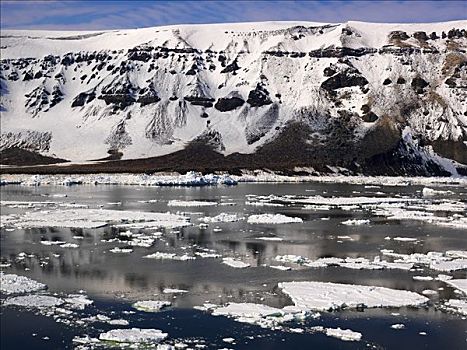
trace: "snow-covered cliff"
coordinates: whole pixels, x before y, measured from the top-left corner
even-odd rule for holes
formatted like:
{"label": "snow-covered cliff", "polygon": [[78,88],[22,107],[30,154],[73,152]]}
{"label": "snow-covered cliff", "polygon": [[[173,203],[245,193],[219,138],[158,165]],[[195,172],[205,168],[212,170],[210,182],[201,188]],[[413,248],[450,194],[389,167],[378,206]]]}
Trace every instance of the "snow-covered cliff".
{"label": "snow-covered cliff", "polygon": [[[124,159],[146,158],[172,153],[194,144],[206,144],[226,156],[236,153],[250,154],[246,163],[259,163],[252,155],[259,154],[270,162],[298,166],[338,166],[365,172],[382,166],[386,172],[436,172],[439,164],[448,164],[438,156],[467,164],[467,21],[428,24],[377,24],[357,22],[330,24],[303,22],[279,22],[167,26],[141,29],[89,32],[1,31],[1,128],[0,151],[18,147],[45,155],[76,161],[99,159],[111,156]],[[417,163],[418,170],[410,168]]]}

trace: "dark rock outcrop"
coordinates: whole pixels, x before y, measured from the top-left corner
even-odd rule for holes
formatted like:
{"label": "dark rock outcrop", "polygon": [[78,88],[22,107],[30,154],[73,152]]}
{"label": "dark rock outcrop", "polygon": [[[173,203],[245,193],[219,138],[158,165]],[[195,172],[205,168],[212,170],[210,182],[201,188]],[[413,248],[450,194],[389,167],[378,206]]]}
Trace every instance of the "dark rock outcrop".
{"label": "dark rock outcrop", "polygon": [[411,86],[416,93],[419,94],[420,94],[424,93],[424,89],[430,84],[427,82],[422,78],[417,76],[418,77],[413,78],[411,84]]}
{"label": "dark rock outcrop", "polygon": [[325,90],[330,91],[342,88],[356,86],[364,86],[368,83],[367,79],[360,74],[356,69],[349,68],[334,75],[326,80],[321,84],[321,88]]}
{"label": "dark rock outcrop", "polygon": [[102,89],[101,94],[98,98],[104,100],[107,105],[112,105],[114,108],[114,110],[122,110],[136,102],[136,98],[134,97],[136,90],[131,84],[131,83],[126,81],[121,83],[113,84],[115,83],[110,84]]}
{"label": "dark rock outcrop", "polygon": [[373,122],[377,121],[379,117],[374,112],[370,111],[367,113],[366,113],[362,116],[362,120],[366,122]]}
{"label": "dark rock outcrop", "polygon": [[235,74],[236,71],[240,69],[240,66],[239,68],[236,58],[232,63],[228,64],[225,68],[221,70],[221,73],[229,73],[233,72]]}
{"label": "dark rock outcrop", "polygon": [[185,96],[184,99],[192,104],[192,105],[201,106],[208,108],[213,107],[213,103],[215,100],[215,99],[207,97],[191,96]]}
{"label": "dark rock outcrop", "polygon": [[157,93],[152,86],[150,87],[141,89],[139,92],[139,96],[137,100],[137,101],[141,106],[145,106],[151,104],[159,102],[161,100]]}
{"label": "dark rock outcrop", "polygon": [[405,40],[409,39],[409,37],[405,31],[392,31],[389,35],[389,40]]}
{"label": "dark rock outcrop", "polygon": [[269,96],[269,93],[262,85],[258,84],[257,85],[255,89],[250,91],[248,96],[247,103],[251,105],[249,106],[256,107],[260,107],[262,106],[271,104],[272,102]]}
{"label": "dark rock outcrop", "polygon": [[95,99],[96,96],[94,91],[90,91],[92,92],[83,92],[76,96],[72,103],[71,107],[78,107],[83,106],[88,103]]}
{"label": "dark rock outcrop", "polygon": [[219,98],[215,104],[214,107],[218,110],[222,112],[225,112],[233,110],[242,106],[245,102],[242,98],[234,96],[233,97],[229,97]]}

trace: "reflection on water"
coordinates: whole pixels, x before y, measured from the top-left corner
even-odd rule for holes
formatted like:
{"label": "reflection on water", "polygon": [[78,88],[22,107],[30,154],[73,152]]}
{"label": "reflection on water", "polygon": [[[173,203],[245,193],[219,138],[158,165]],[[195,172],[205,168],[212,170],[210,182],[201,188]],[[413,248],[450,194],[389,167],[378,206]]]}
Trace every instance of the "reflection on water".
{"label": "reflection on water", "polygon": [[[12,264],[5,271],[27,276],[47,284],[51,291],[71,292],[82,289],[92,298],[123,298],[130,299],[150,298],[159,293],[158,299],[170,299],[176,307],[188,308],[205,302],[224,303],[233,301],[261,303],[279,307],[291,304],[290,300],[277,290],[277,282],[309,280],[375,285],[420,292],[426,289],[439,290],[439,295],[431,299],[454,297],[453,289],[438,281],[415,281],[411,278],[418,273],[398,270],[355,270],[333,267],[313,269],[296,266],[291,271],[278,271],[267,266],[280,264],[273,259],[278,255],[294,254],[313,259],[324,257],[366,257],[371,259],[379,255],[381,249],[392,249],[401,253],[421,253],[466,248],[465,230],[408,221],[389,221],[382,217],[372,217],[371,225],[347,226],[340,223],[345,220],[370,218],[371,213],[360,210],[320,210],[304,209],[303,205],[271,206],[258,207],[245,204],[248,194],[271,195],[374,196],[377,191],[389,197],[406,195],[419,198],[422,187],[394,187],[366,188],[362,185],[328,184],[241,184],[235,187],[165,188],[118,186],[82,186],[70,187],[48,186],[35,187],[7,186],[2,189],[2,201],[52,201],[83,204],[93,208],[140,211],[183,213],[190,216],[193,226],[171,230],[159,230],[164,234],[150,247],[131,247],[134,251],[129,254],[115,254],[108,251],[115,247],[127,247],[124,243],[111,242],[123,229],[108,227],[95,229],[43,227],[8,231],[3,228],[1,232],[1,260]],[[252,225],[243,220],[231,223],[210,223],[208,227],[200,227],[198,219],[205,216],[215,216],[221,213],[235,213],[242,217],[263,213],[277,213],[303,218],[302,224],[266,225]],[[225,257],[233,257],[250,264],[252,268],[236,269],[221,263],[221,259],[208,258],[185,261],[144,259],[143,257],[156,251],[192,255],[201,249],[209,249]],[[230,204],[204,207],[168,207],[167,202],[173,200],[207,200]],[[70,242],[80,244],[76,249],[40,244],[42,240]],[[449,187],[454,193],[452,199],[467,201],[465,188]],[[178,288],[190,291],[176,297],[163,294],[163,288]],[[14,208],[2,206],[2,215],[21,213],[35,208]],[[418,238],[417,242],[400,242],[384,238],[397,236]],[[465,278],[465,271],[452,272],[454,277]],[[261,237],[277,237],[282,241],[260,240]],[[20,252],[27,253],[25,258],[19,259]],[[52,197],[56,194],[66,194],[67,197]],[[449,317],[438,313],[436,317]],[[109,204],[121,201],[121,205]],[[141,230],[146,233],[155,231]]]}
{"label": "reflection on water", "polygon": [[[420,187],[367,189],[359,185],[301,184],[241,184],[236,187],[164,188],[117,186],[35,187],[8,186],[2,189],[2,200],[31,201],[42,201],[46,200],[84,204],[94,208],[102,206],[107,209],[164,212],[184,212],[195,226],[171,230],[162,230],[163,234],[150,248],[134,247],[132,254],[113,254],[108,251],[116,246],[124,248],[125,244],[101,241],[114,239],[122,229],[107,227],[96,229],[42,227],[16,230],[11,232],[2,231],[2,260],[11,262],[12,266],[8,271],[26,275],[46,283],[53,290],[67,291],[82,289],[95,295],[124,294],[130,298],[160,293],[166,287],[186,289],[191,292],[177,299],[181,306],[194,306],[208,298],[213,301],[240,299],[257,299],[256,292],[272,292],[276,282],[292,280],[316,280],[370,284],[419,291],[428,288],[435,289],[443,285],[438,282],[413,282],[411,273],[386,270],[382,271],[354,270],[330,267],[323,269],[298,268],[291,271],[278,271],[262,265],[278,265],[273,259],[278,255],[292,254],[314,259],[322,257],[373,257],[379,255],[380,249],[393,249],[400,253],[455,250],[465,243],[464,230],[435,226],[418,222],[393,222],[380,218],[372,218],[372,225],[348,226],[340,224],[343,220],[367,218],[369,214],[363,211],[333,209],[325,211],[305,210],[299,205],[276,207],[246,205],[247,195],[285,195],[374,196],[375,191],[384,191],[386,196],[408,195],[420,198]],[[206,228],[198,227],[200,217],[217,215],[224,212],[246,217],[251,214],[266,213],[278,213],[303,218],[303,224],[266,225],[252,225],[243,220],[231,223],[212,223]],[[224,256],[236,257],[256,268],[235,269],[222,264],[220,259],[199,259],[192,261],[179,261],[143,259],[143,256],[157,251],[191,254],[201,247],[211,249]],[[231,204],[205,207],[167,207],[167,201],[174,200],[208,200]],[[81,245],[77,250],[40,244],[41,240],[72,242]],[[383,239],[388,236],[414,237],[420,239],[416,244]],[[17,213],[25,209],[2,207],[2,214]],[[465,199],[464,189],[451,187],[458,199]],[[287,299],[276,295],[271,302],[278,305],[288,303]],[[280,237],[283,241],[265,241],[257,238],[266,237]],[[35,255],[21,260],[16,259],[19,252]],[[58,194],[67,194],[66,198],[52,197]],[[150,199],[158,202],[143,203]],[[338,239],[348,235],[350,239]],[[121,202],[119,206],[110,203]]]}

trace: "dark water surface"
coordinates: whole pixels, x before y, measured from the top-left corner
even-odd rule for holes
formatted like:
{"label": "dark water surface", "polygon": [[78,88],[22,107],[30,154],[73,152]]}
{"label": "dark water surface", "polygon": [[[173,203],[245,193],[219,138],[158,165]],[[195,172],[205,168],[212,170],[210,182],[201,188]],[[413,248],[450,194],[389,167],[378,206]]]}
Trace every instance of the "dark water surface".
{"label": "dark water surface", "polygon": [[[452,288],[439,281],[414,281],[412,277],[419,274],[435,276],[440,272],[431,271],[373,270],[354,270],[337,267],[317,268],[294,267],[291,271],[279,271],[266,266],[280,264],[273,259],[278,255],[292,254],[314,259],[331,256],[372,258],[380,255],[380,249],[391,249],[400,253],[425,253],[429,251],[465,250],[467,246],[466,229],[440,226],[418,221],[389,221],[383,217],[375,217],[364,210],[311,210],[299,205],[265,207],[246,205],[247,195],[354,196],[421,197],[422,186],[366,188],[362,184],[240,184],[234,187],[168,188],[125,186],[42,186],[38,187],[6,186],[1,189],[1,201],[52,201],[85,204],[91,208],[159,212],[187,212],[195,226],[163,231],[163,236],[148,248],[134,246],[131,254],[113,254],[108,250],[126,245],[100,241],[115,237],[119,230],[113,226],[94,229],[44,228],[1,230],[1,262],[12,264],[4,272],[27,276],[48,285],[49,292],[69,293],[84,290],[95,303],[81,313],[83,317],[99,313],[126,319],[131,323],[128,327],[157,328],[169,333],[170,339],[201,339],[208,348],[267,349],[358,349],[371,347],[389,349],[466,349],[467,322],[459,316],[442,312],[431,306],[425,308],[379,309],[325,313],[318,319],[295,325],[301,328],[317,325],[347,328],[363,333],[361,342],[346,342],[319,334],[300,334],[269,330],[192,309],[204,303],[251,302],[277,307],[292,305],[292,301],[278,290],[277,283],[287,281],[323,281],[381,286],[420,292],[426,289],[440,290],[438,295],[429,297],[433,305],[441,299],[459,298]],[[122,327],[98,324],[86,329],[57,323],[51,318],[15,308],[1,307],[1,349],[56,349],[73,347],[71,340],[75,335],[97,336],[100,332]],[[244,220],[232,223],[210,223],[207,228],[200,228],[198,218],[217,215],[221,213],[235,213],[241,216],[264,213],[277,213],[303,218],[303,224],[251,225]],[[234,257],[250,264],[250,268],[236,269],[221,263],[222,259],[200,259],[185,261],[142,259],[143,256],[157,251],[181,254],[194,252],[199,247],[213,249],[224,257]],[[174,306],[159,313],[121,313],[131,309],[132,301],[145,299],[170,300]],[[168,200],[208,200],[228,204],[204,207],[169,207]],[[80,248],[68,249],[40,244],[41,240],[56,240],[78,243]],[[450,199],[467,202],[467,189],[450,185]],[[341,224],[345,219],[371,219],[371,225],[347,226]],[[1,206],[2,215],[32,210]],[[417,238],[417,242],[400,242],[384,238],[397,236]],[[166,288],[185,289],[187,293],[174,295],[161,293]],[[464,270],[449,273],[456,278],[466,278]],[[405,323],[406,329],[396,330],[389,327],[396,323]],[[258,237],[278,237],[283,241],[264,241]],[[236,338],[235,344],[228,344],[221,340],[227,337]],[[35,257],[17,260],[22,251]],[[336,236],[351,236],[352,240],[340,239]],[[148,200],[158,200],[154,203],[140,203]],[[52,197],[64,193],[68,197]],[[121,205],[108,204],[121,201]],[[77,241],[73,236],[83,236]]]}

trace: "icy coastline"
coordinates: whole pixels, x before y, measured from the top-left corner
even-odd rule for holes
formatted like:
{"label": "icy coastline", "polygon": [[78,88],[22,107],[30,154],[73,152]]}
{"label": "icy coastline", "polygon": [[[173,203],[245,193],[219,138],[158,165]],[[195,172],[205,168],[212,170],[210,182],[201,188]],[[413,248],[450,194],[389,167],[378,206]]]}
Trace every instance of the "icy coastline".
{"label": "icy coastline", "polygon": [[51,185],[62,185],[66,186],[79,185],[126,185],[149,186],[210,186],[223,185],[232,186],[244,182],[267,183],[306,183],[310,182],[327,183],[341,183],[390,186],[425,185],[467,185],[467,177],[432,177],[366,176],[322,175],[288,176],[265,172],[256,172],[251,174],[237,175],[222,174],[224,175],[210,174],[205,175],[191,171],[183,175],[177,174],[156,174],[152,175],[142,174],[97,174],[75,175],[38,175],[16,174],[3,174],[0,179],[0,185],[23,185],[28,186]]}

